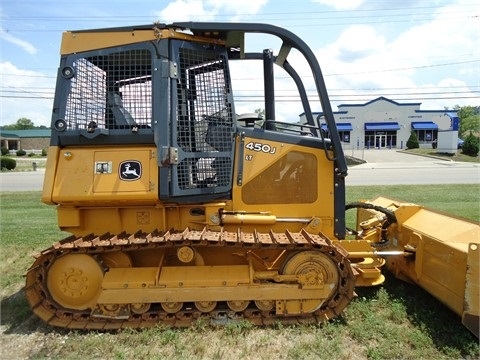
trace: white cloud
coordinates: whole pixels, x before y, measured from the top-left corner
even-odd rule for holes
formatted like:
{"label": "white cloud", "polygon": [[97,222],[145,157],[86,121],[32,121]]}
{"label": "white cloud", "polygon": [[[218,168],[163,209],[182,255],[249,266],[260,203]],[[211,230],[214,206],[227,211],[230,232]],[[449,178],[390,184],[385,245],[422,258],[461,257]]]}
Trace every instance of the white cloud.
{"label": "white cloud", "polygon": [[353,25],[341,34],[337,41],[338,47],[337,46],[338,56],[346,62],[351,60],[366,57],[377,51],[381,51],[385,46],[386,40],[383,35],[379,34],[372,26],[362,25]]}
{"label": "white cloud", "polygon": [[0,112],[1,125],[14,124],[19,119],[23,117],[29,118],[37,126],[44,125],[49,127],[53,100],[53,91],[55,80],[42,74],[33,71],[20,69],[11,63],[7,62],[0,62],[0,74],[2,74],[0,81],[2,85],[2,93],[5,97],[2,98]]}
{"label": "white cloud", "polygon": [[[454,15],[458,13],[459,3],[438,9],[432,16],[432,20],[419,22],[403,31],[389,36],[385,28],[372,25],[353,25],[344,30],[333,43],[317,50],[317,56],[325,73],[329,93],[343,94],[342,98],[351,101],[364,102],[387,93],[392,94],[386,96],[394,99],[411,99],[422,102],[422,109],[442,109],[446,106],[451,108],[457,104],[461,106],[472,104],[478,96],[467,85],[478,85],[480,79],[478,65],[474,60],[480,58],[480,51],[478,45],[478,20],[471,17]],[[357,97],[362,94],[370,95],[369,99],[365,97]],[[458,96],[454,93],[464,92]]]}
{"label": "white cloud", "polygon": [[163,9],[156,14],[160,17],[160,21],[168,23],[174,22],[189,21],[208,21],[213,19],[215,12],[209,11],[206,10],[203,5],[204,2],[199,0],[177,0],[174,2],[170,3]]}
{"label": "white cloud", "polygon": [[328,6],[333,7],[337,10],[350,10],[358,8],[358,7],[364,3],[364,0],[313,0],[313,2]]}
{"label": "white cloud", "polygon": [[253,15],[259,12],[262,7],[267,4],[268,0],[245,0],[241,1],[223,0],[208,0],[207,4],[213,7],[217,11],[223,11],[229,14],[234,16],[241,15]]}
{"label": "white cloud", "polygon": [[196,0],[177,0],[170,3],[163,9],[155,14],[160,18],[160,21],[168,23],[186,21],[214,21],[216,16],[223,12],[230,22],[238,19],[238,17],[244,18],[247,15],[252,15],[257,13],[269,0],[245,0],[241,1],[221,0],[210,0],[206,1]]}
{"label": "white cloud", "polygon": [[37,53],[37,49],[30,43],[26,41],[16,37],[12,35],[8,32],[1,28],[0,31],[0,39],[2,39],[8,42],[18,46],[28,53],[32,55]]}
{"label": "white cloud", "polygon": [[420,92],[425,91],[431,91],[432,88],[441,89],[452,88],[455,92],[464,93],[454,100],[444,99],[450,95],[446,94],[438,94],[436,99],[429,100],[429,101],[422,104],[422,109],[426,110],[431,109],[442,109],[445,107],[452,109],[456,105],[462,106],[473,105],[478,106],[478,100],[466,99],[461,97],[467,97],[478,98],[478,92],[477,94],[473,92],[468,88],[467,84],[463,81],[453,78],[446,77],[434,84],[422,84],[416,91]]}

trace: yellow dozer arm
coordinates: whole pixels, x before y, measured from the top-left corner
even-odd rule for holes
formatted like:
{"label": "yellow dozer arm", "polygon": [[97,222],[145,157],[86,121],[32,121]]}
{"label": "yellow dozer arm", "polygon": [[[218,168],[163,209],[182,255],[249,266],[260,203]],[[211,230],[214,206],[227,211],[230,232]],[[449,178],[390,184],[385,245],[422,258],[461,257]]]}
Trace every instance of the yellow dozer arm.
{"label": "yellow dozer arm", "polygon": [[402,255],[390,256],[386,258],[386,266],[396,277],[416,284],[420,286],[462,317],[462,323],[479,338],[479,292],[480,228],[479,224],[445,215],[411,203],[399,203],[393,200],[381,197],[357,206],[357,238],[371,241],[372,245],[379,250],[386,251],[394,250],[402,251]]}

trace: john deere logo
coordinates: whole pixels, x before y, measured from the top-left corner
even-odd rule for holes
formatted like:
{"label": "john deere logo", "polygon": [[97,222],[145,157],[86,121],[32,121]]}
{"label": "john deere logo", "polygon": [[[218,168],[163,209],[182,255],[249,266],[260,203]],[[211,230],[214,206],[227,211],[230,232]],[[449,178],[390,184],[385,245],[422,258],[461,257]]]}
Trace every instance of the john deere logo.
{"label": "john deere logo", "polygon": [[140,178],[142,174],[142,170],[141,163],[138,161],[134,160],[130,160],[128,161],[124,161],[120,163],[119,170],[119,176],[121,180],[128,181],[134,181],[140,179]]}

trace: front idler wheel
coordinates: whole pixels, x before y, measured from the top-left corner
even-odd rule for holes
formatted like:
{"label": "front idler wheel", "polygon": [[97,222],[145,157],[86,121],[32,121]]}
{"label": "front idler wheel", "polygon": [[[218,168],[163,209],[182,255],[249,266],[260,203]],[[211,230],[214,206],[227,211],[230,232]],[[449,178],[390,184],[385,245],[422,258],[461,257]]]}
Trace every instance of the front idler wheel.
{"label": "front idler wheel", "polygon": [[103,271],[97,260],[90,256],[85,254],[67,254],[55,260],[48,270],[47,277],[47,287],[53,300],[66,309],[83,310],[93,308],[100,293],[103,279]]}

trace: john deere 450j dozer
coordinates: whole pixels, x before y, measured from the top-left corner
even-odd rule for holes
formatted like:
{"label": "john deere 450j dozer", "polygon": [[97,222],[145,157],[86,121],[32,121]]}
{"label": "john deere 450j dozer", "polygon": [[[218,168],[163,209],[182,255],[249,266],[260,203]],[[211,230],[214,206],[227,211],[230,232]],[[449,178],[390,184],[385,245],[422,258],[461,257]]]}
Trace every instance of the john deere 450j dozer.
{"label": "john deere 450j dozer", "polygon": [[[42,252],[27,273],[26,294],[34,313],[51,326],[85,329],[108,329],[151,326],[160,323],[186,327],[200,317],[217,323],[242,318],[258,324],[324,321],[338,316],[354,297],[354,287],[383,284],[382,266],[386,266],[398,277],[420,285],[461,316],[463,323],[478,336],[479,304],[479,225],[429,211],[417,205],[380,198],[373,201],[345,205],[345,179],[347,167],[321,71],[314,54],[302,40],[290,32],[272,25],[236,23],[176,23],[119,28],[65,32],[62,40],[60,64],[53,107],[51,145],[49,149],[42,201],[57,206],[59,227],[72,235]],[[265,122],[260,126],[256,115],[236,115],[229,64],[235,60],[259,60],[264,74]],[[296,85],[306,118],[305,124],[275,122],[274,64],[286,71]],[[292,50],[303,57],[311,70],[323,116],[314,119],[302,79],[287,60]],[[246,36],[265,34],[280,40],[278,55],[267,49],[249,53],[245,47]],[[357,207],[357,225],[353,236],[346,236],[345,210]]]}

